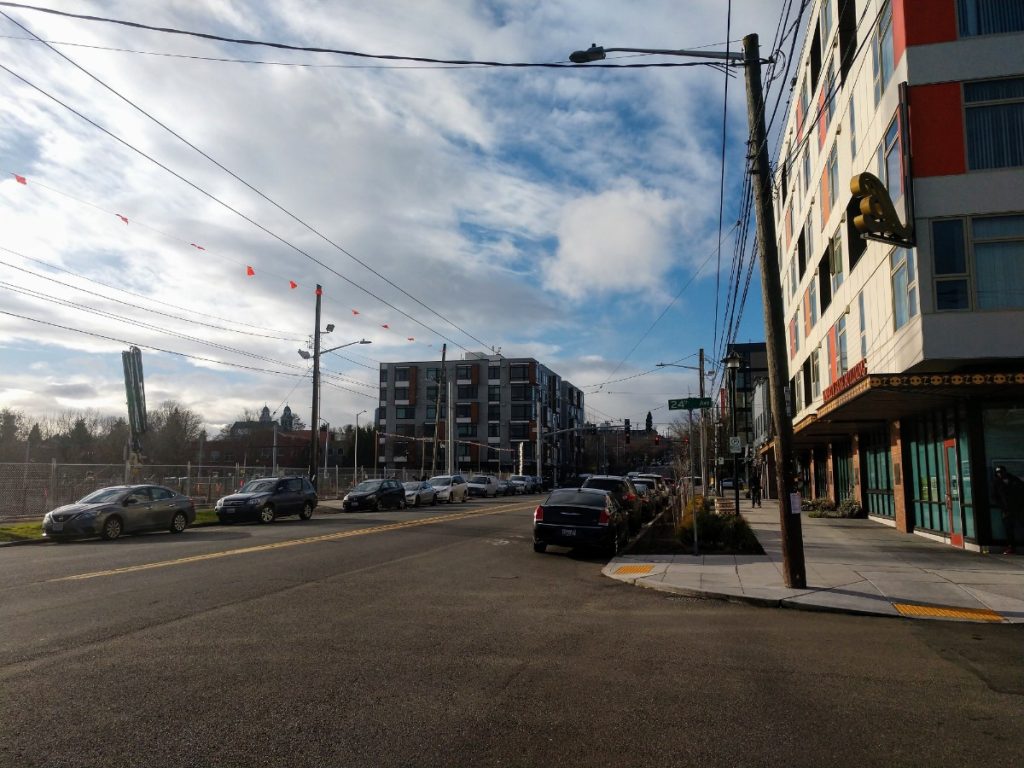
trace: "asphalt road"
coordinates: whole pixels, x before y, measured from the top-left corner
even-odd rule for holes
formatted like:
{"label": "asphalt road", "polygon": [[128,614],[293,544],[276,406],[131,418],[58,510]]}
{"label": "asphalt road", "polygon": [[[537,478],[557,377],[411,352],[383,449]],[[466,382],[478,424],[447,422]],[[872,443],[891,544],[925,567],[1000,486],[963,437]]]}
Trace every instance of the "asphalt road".
{"label": "asphalt road", "polygon": [[600,576],[603,560],[554,548],[539,556],[530,549],[530,516],[536,497],[373,514],[316,516],[313,520],[190,530],[179,536],[153,534],[120,540],[0,549],[0,766],[713,766],[1021,766],[1024,762],[1024,628],[818,614],[686,599],[640,589]]}

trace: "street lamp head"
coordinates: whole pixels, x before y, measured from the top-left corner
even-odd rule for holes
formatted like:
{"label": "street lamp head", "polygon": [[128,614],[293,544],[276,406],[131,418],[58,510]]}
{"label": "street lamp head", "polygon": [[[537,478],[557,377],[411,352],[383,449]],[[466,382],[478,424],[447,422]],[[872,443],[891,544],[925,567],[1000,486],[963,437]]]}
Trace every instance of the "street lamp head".
{"label": "street lamp head", "polygon": [[606,55],[603,47],[593,44],[590,48],[584,51],[580,50],[574,51],[569,57],[571,62],[578,64],[588,63],[605,59]]}
{"label": "street lamp head", "polygon": [[299,349],[298,353],[302,359],[306,360],[310,359],[311,356],[309,352],[305,350],[304,350]]}
{"label": "street lamp head", "polygon": [[325,327],[324,333],[331,333],[335,329],[335,325],[333,324],[327,324],[326,329]]}
{"label": "street lamp head", "polygon": [[725,364],[727,368],[734,371],[740,368],[742,364],[742,358],[734,349],[722,362]]}
{"label": "street lamp head", "polygon": [[362,339],[357,343],[362,344],[371,344],[372,342],[371,340],[363,339]]}

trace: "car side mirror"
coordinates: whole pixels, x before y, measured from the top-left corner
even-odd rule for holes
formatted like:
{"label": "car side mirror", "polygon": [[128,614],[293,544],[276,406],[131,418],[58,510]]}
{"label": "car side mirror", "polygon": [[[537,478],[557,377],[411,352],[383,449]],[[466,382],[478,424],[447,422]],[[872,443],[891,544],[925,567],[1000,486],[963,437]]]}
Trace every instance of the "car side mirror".
{"label": "car side mirror", "polygon": [[134,505],[138,503],[138,499],[134,496],[130,496],[124,500],[123,505],[125,506]]}

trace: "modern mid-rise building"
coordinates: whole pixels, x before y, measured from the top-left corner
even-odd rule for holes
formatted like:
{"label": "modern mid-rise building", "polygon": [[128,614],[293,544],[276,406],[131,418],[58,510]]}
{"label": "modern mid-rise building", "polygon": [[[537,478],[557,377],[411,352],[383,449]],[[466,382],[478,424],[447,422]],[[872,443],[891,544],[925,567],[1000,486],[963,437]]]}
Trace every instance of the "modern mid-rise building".
{"label": "modern mid-rise building", "polygon": [[584,393],[535,359],[470,353],[461,360],[438,361],[386,363],[380,365],[380,403],[376,413],[379,445],[378,463],[382,469],[408,468],[419,474],[433,471],[484,472],[522,472],[533,475],[571,474],[577,472],[582,455],[582,433],[572,431],[584,426]]}
{"label": "modern mid-rise building", "polygon": [[[776,221],[786,316],[795,438],[807,495],[857,499],[874,519],[960,547],[983,549],[1002,545],[1006,533],[992,488],[993,466],[1001,464],[1024,476],[1024,3],[1002,0],[814,0],[797,69],[774,179]],[[850,179],[866,172],[876,175],[886,187],[902,222],[912,225],[912,235],[901,243],[864,240],[853,224],[859,201],[851,195]]]}
{"label": "modern mid-rise building", "polygon": [[[741,451],[737,456],[737,476],[746,483],[756,461],[756,435],[754,413],[754,394],[756,382],[768,376],[766,344],[762,342],[734,343],[727,345],[727,358],[735,354],[741,362],[735,372],[735,393],[733,393],[733,375],[726,367],[719,392],[719,410],[722,415],[719,438],[719,456],[725,456],[725,462],[716,474],[727,478],[733,476],[732,455],[728,449],[729,437],[734,434],[739,438]],[[735,431],[732,423],[735,414]]]}

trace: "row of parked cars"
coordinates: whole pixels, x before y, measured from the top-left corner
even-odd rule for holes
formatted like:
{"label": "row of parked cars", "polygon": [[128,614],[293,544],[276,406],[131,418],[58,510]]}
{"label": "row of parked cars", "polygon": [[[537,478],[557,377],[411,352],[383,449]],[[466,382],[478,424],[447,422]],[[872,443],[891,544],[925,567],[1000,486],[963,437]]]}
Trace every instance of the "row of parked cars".
{"label": "row of parked cars", "polygon": [[533,546],[535,552],[542,553],[551,545],[574,547],[597,547],[613,557],[618,554],[632,535],[638,532],[644,523],[652,520],[673,502],[675,490],[665,478],[656,474],[637,473],[626,475],[581,475],[552,492],[534,511]]}

